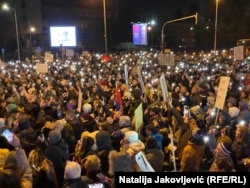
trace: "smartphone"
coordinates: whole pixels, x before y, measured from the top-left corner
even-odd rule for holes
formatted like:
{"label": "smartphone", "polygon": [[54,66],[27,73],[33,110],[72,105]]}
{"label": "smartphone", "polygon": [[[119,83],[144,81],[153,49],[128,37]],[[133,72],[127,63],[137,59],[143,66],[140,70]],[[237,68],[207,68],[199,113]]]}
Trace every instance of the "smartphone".
{"label": "smartphone", "polygon": [[87,185],[88,188],[104,188],[104,184],[100,182],[101,183],[92,183]]}
{"label": "smartphone", "polygon": [[1,135],[5,137],[6,138],[8,142],[12,142],[13,140],[13,136],[14,136],[12,132],[8,129],[5,129],[2,133]]}
{"label": "smartphone", "polygon": [[184,106],[184,115],[189,114],[189,106],[185,105]]}

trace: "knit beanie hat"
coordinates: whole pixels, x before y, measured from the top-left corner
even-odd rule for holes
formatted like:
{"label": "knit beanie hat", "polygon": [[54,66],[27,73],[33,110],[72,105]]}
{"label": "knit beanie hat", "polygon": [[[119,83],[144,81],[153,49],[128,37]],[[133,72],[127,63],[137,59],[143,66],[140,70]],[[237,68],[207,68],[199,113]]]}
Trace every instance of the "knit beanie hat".
{"label": "knit beanie hat", "polygon": [[112,145],[111,137],[109,133],[106,131],[103,130],[99,131],[96,135],[96,142],[98,149],[98,150],[109,149]]}
{"label": "knit beanie hat", "polygon": [[236,102],[235,98],[231,97],[230,97],[225,101],[228,103],[230,103],[235,106],[236,104]]}
{"label": "knit beanie hat", "polygon": [[130,121],[130,117],[128,116],[120,116],[119,121],[120,128],[121,127],[125,127],[130,126],[131,122]]}
{"label": "knit beanie hat", "polygon": [[138,133],[135,131],[127,131],[125,134],[125,136],[126,140],[130,143],[138,142],[139,141],[138,137]]}
{"label": "knit beanie hat", "polygon": [[17,109],[17,105],[15,104],[8,104],[7,109],[8,112],[12,112],[12,111]]}
{"label": "knit beanie hat", "polygon": [[49,144],[53,145],[54,144],[55,144],[61,140],[62,136],[60,131],[56,130],[51,130],[53,131],[50,131],[48,136]]}
{"label": "knit beanie hat", "polygon": [[67,179],[76,179],[80,177],[81,175],[81,168],[80,164],[74,161],[67,161],[65,168],[64,174],[64,178]]}
{"label": "knit beanie hat", "polygon": [[201,139],[203,135],[202,132],[202,130],[198,128],[194,128],[192,131],[192,135],[191,139],[194,141],[196,141],[197,139],[197,141]]}
{"label": "knit beanie hat", "polygon": [[219,149],[221,150],[223,154],[228,155],[230,155],[231,151],[231,143],[229,142],[219,142],[218,145]]}

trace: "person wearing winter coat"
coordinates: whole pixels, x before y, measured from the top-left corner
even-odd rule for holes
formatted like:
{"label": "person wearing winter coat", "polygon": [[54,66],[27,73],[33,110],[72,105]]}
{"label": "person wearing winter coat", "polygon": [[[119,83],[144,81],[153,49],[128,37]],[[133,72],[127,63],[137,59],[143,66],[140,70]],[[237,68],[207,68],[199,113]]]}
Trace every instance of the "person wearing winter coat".
{"label": "person wearing winter coat", "polygon": [[224,139],[226,140],[222,141],[218,142],[218,143],[215,150],[214,151],[214,159],[209,169],[210,172],[213,172],[222,170],[220,166],[220,164],[224,163],[227,164],[227,168],[225,167],[224,171],[235,171],[234,166],[234,164],[231,155],[231,148],[232,142],[228,140]]}
{"label": "person wearing winter coat", "polygon": [[240,111],[236,120],[236,124],[235,125],[239,124],[240,123],[245,123],[247,126],[250,120],[250,115],[248,109],[248,102],[247,100],[243,100],[239,102],[239,109]]}
{"label": "person wearing winter coat", "polygon": [[81,173],[81,167],[79,163],[74,161],[67,161],[64,172],[64,180],[62,188],[87,188],[87,183],[82,180]]}
{"label": "person wearing winter coat", "polygon": [[89,155],[94,154],[97,152],[94,149],[95,139],[88,135],[88,132],[83,132],[80,139],[78,140],[76,145],[75,148],[74,156],[74,160],[80,163],[82,160],[83,159]]}
{"label": "person wearing winter coat", "polygon": [[67,159],[64,154],[62,149],[57,146],[51,145],[49,145],[46,149],[44,155],[45,153],[45,157],[42,162],[39,171],[35,177],[33,187],[38,188],[61,188],[63,184],[64,178],[64,172]]}
{"label": "person wearing winter coat", "polygon": [[146,141],[145,147],[146,145],[145,152],[146,158],[156,173],[157,172],[162,172],[163,170],[163,164],[165,157],[165,156],[164,152],[160,149],[158,147],[157,140],[153,137],[148,137]]}
{"label": "person wearing winter coat", "polygon": [[135,157],[135,155],[141,151],[144,151],[145,149],[145,145],[140,139],[139,141],[138,133],[135,131],[131,130],[126,132],[125,131],[125,135],[122,141],[121,146],[121,150],[119,151],[126,151],[129,155],[131,158],[131,167],[133,172],[140,172],[141,170],[136,162]]}
{"label": "person wearing winter coat", "polygon": [[237,172],[244,171],[248,171],[249,167],[248,166],[244,164],[243,159],[245,158],[249,158],[250,156],[250,146],[249,148],[250,142],[250,135],[248,131],[248,127],[244,125],[240,124],[237,124],[236,127],[235,136],[234,140],[232,144],[232,157],[234,162],[235,168]]}
{"label": "person wearing winter coat", "polygon": [[[8,143],[13,146],[14,150],[11,150],[8,155],[5,161],[3,169],[4,171],[9,170],[13,170],[17,173],[21,188],[32,188],[33,184],[33,181],[32,170],[29,163],[27,159],[27,156],[25,152],[20,144],[20,139],[15,135],[13,135],[13,139],[10,141],[9,139]],[[15,176],[14,173],[13,176]],[[0,184],[1,186],[1,182]]]}
{"label": "person wearing winter coat", "polygon": [[195,129],[193,130],[192,131],[192,135],[188,142],[188,143],[183,150],[180,163],[180,167],[179,171],[182,172],[198,172],[201,164],[203,155],[204,155],[205,145],[203,139],[203,135],[201,130],[199,129]]}
{"label": "person wearing winter coat", "polygon": [[97,156],[100,158],[101,162],[101,167],[105,175],[107,175],[108,174],[109,166],[108,160],[109,152],[114,149],[113,148],[110,134],[106,131],[100,130],[96,135],[97,152]]}

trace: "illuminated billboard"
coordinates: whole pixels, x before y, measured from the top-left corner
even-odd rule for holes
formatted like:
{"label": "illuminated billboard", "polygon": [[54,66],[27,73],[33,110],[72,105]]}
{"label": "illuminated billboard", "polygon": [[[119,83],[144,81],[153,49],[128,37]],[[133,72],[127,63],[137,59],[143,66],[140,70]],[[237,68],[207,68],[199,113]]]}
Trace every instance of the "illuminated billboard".
{"label": "illuminated billboard", "polygon": [[51,47],[58,47],[62,46],[67,47],[75,47],[76,45],[76,27],[72,26],[55,26],[57,27],[51,26],[50,29],[50,35]]}
{"label": "illuminated billboard", "polygon": [[135,23],[137,24],[133,24],[133,44],[136,45],[148,45],[147,34],[147,24],[145,23]]}

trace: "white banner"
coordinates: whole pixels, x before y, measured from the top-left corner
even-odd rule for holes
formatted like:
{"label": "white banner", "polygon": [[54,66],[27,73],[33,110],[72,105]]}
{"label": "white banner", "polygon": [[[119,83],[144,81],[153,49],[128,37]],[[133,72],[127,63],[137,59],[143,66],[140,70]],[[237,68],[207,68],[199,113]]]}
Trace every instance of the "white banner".
{"label": "white banner", "polygon": [[237,60],[243,60],[244,58],[244,47],[242,46],[236,46],[238,47],[234,47],[234,59]]}
{"label": "white banner", "polygon": [[127,63],[124,67],[125,80],[127,87],[128,85],[128,67]]}
{"label": "white banner", "polygon": [[45,53],[45,57],[44,58],[46,62],[51,62],[51,64],[54,60],[54,55],[50,53],[46,52]]}
{"label": "white banner", "polygon": [[154,170],[146,158],[142,152],[141,150],[140,152],[139,152],[135,155],[135,159],[138,165],[142,171],[143,172],[155,172]]}
{"label": "white banner", "polygon": [[72,49],[66,49],[66,57],[73,57],[74,55],[74,50]]}
{"label": "white banner", "polygon": [[160,52],[158,55],[158,60],[160,65],[173,66],[175,66],[175,59],[174,54],[164,53]]}
{"label": "white banner", "polygon": [[160,78],[160,84],[162,92],[164,102],[165,101],[167,101],[168,93],[167,85],[166,82],[165,77],[163,72]]}
{"label": "white banner", "polygon": [[36,72],[39,73],[48,73],[48,65],[44,63],[37,63],[36,66]]}
{"label": "white banner", "polygon": [[217,108],[222,110],[224,109],[224,105],[227,94],[229,84],[230,80],[230,77],[221,76],[220,79],[219,85],[218,89],[217,94],[215,105],[216,108],[217,106]]}

